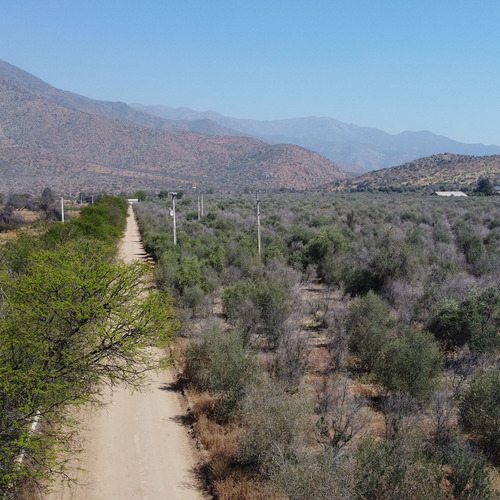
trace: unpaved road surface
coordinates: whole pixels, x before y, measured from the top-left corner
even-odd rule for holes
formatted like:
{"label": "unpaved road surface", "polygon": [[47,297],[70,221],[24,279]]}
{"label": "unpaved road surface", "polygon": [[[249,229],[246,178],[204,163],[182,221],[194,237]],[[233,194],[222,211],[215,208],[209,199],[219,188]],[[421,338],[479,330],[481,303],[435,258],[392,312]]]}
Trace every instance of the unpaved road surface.
{"label": "unpaved road surface", "polygon": [[[194,447],[182,423],[185,419],[179,394],[171,390],[174,375],[168,371],[157,376],[153,374],[147,392],[131,394],[129,390],[124,388],[115,389],[109,396],[111,402],[105,407],[97,411],[85,410],[79,416],[84,423],[78,437],[83,449],[72,462],[69,474],[77,480],[77,484],[57,486],[46,500],[133,500],[137,499],[198,500],[208,497],[203,495],[195,475],[196,463]],[[130,208],[126,233],[120,245],[120,255],[126,261],[142,258],[145,254],[134,217]]]}

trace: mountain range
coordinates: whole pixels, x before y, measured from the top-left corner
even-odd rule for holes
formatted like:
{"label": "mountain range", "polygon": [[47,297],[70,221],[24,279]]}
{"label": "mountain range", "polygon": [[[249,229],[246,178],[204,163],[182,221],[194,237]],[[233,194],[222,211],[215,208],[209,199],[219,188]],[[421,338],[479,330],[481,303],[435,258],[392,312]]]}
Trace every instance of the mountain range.
{"label": "mountain range", "polygon": [[[498,182],[498,157],[474,155],[500,155],[500,147],[464,144],[427,132],[408,132],[392,135],[377,129],[346,124],[330,118],[313,117],[270,121],[243,120],[224,116],[215,112],[197,112],[189,109],[100,101],[55,88],[32,75],[0,59],[0,192],[40,192],[46,185],[61,193],[72,194],[80,192],[132,192],[138,189],[153,191],[192,188],[225,190],[260,189],[283,189],[302,190],[327,185],[352,189],[385,185],[409,187],[448,185],[458,188],[471,185],[480,175],[490,175]],[[377,169],[354,179],[351,173]],[[378,169],[404,163],[401,167]]]}
{"label": "mountain range", "polygon": [[500,154],[500,146],[463,143],[425,131],[390,134],[376,128],[363,127],[344,123],[329,117],[307,117],[291,119],[263,121],[233,118],[227,117],[212,111],[206,112],[198,112],[185,108],[173,108],[165,106],[145,106],[137,104],[130,104],[134,109],[159,117],[170,120],[192,121],[209,120],[231,132],[249,135],[274,143],[291,143],[313,150],[338,164],[345,170],[356,174],[402,164],[423,157],[446,152],[468,155],[489,155]]}
{"label": "mountain range", "polygon": [[0,59],[0,161],[1,191],[39,192],[47,185],[61,193],[74,194],[84,191],[130,192],[139,189],[154,191],[192,187],[226,189],[275,189],[282,188],[302,190],[345,178],[347,174],[331,161],[316,153],[296,145],[284,144],[270,144],[262,140],[229,131],[207,119],[182,122],[165,120],[136,110],[123,103],[97,101],[55,88],[28,73]]}

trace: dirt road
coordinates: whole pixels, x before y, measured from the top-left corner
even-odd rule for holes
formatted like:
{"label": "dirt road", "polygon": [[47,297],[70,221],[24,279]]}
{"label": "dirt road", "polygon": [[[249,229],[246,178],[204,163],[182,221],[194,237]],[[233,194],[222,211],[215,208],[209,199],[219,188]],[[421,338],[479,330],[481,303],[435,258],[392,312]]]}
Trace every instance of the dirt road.
{"label": "dirt road", "polygon": [[[173,373],[165,372],[157,376],[153,375],[147,392],[131,394],[126,388],[119,388],[109,395],[110,404],[98,412],[88,411],[81,416],[84,423],[80,435],[83,450],[79,455],[77,464],[72,464],[71,474],[79,484],[57,488],[46,500],[129,500],[136,499],[197,500],[205,498],[202,494],[194,474],[196,463],[194,450],[182,421],[185,417],[179,395],[170,389],[173,381]],[[126,233],[120,245],[120,255],[126,262],[145,256],[135,219],[130,209]]]}

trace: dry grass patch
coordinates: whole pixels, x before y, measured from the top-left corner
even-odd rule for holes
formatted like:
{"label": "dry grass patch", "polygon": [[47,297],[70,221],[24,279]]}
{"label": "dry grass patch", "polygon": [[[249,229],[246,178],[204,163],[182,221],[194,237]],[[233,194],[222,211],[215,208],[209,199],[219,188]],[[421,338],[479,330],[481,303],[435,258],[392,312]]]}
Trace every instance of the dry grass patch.
{"label": "dry grass patch", "polygon": [[235,426],[222,426],[209,419],[203,414],[197,422],[197,429],[200,440],[205,447],[208,453],[208,460],[210,469],[214,478],[219,479],[225,478],[230,475],[232,467],[238,448],[240,430]]}
{"label": "dry grass patch", "polygon": [[271,492],[267,488],[262,485],[262,480],[258,481],[253,479],[248,479],[241,477],[235,478],[231,477],[226,479],[218,480],[214,481],[214,489],[216,496],[219,500],[284,500],[288,497]]}
{"label": "dry grass patch", "polygon": [[196,418],[196,429],[199,440],[207,452],[208,463],[211,471],[214,478],[219,479],[227,478],[231,472],[232,465],[234,461],[238,447],[239,441],[240,429],[234,425],[227,425],[223,426],[218,424],[208,417],[214,408],[215,399],[205,391],[204,393],[190,394],[192,415]]}
{"label": "dry grass patch", "polygon": [[496,467],[492,469],[491,482],[492,489],[496,492],[500,494],[500,467]]}

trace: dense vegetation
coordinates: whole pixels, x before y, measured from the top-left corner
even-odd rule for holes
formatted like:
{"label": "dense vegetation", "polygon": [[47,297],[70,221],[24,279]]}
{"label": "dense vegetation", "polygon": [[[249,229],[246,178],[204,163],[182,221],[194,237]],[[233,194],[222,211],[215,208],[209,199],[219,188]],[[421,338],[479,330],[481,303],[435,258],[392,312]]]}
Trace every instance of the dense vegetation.
{"label": "dense vegetation", "polygon": [[262,199],[262,255],[258,256],[254,198],[250,195],[233,198],[205,196],[205,215],[199,218],[195,199],[184,196],[177,204],[177,246],[173,245],[169,200],[139,203],[136,207],[146,248],[156,260],[157,283],[174,293],[183,318],[180,342],[188,345],[179,361],[191,386],[190,393],[199,439],[207,447],[213,488],[218,498],[363,499],[425,498],[430,499],[494,499],[495,467],[499,459],[500,388],[499,343],[500,315],[500,197],[448,199],[420,195],[330,194],[263,194]]}
{"label": "dense vegetation", "polygon": [[136,386],[141,384],[145,370],[159,364],[150,354],[150,346],[167,343],[173,323],[171,303],[164,292],[142,293],[146,285],[144,278],[149,266],[139,263],[127,265],[116,260],[117,242],[126,224],[127,204],[123,198],[103,197],[99,202],[82,209],[79,216],[64,224],[54,223],[39,231],[39,236],[24,234],[0,247],[0,493],[14,495],[18,483],[24,478],[47,478],[53,471],[64,472],[58,449],[67,448],[74,426],[67,410],[68,406],[98,401],[104,382],[111,384],[123,382]]}

